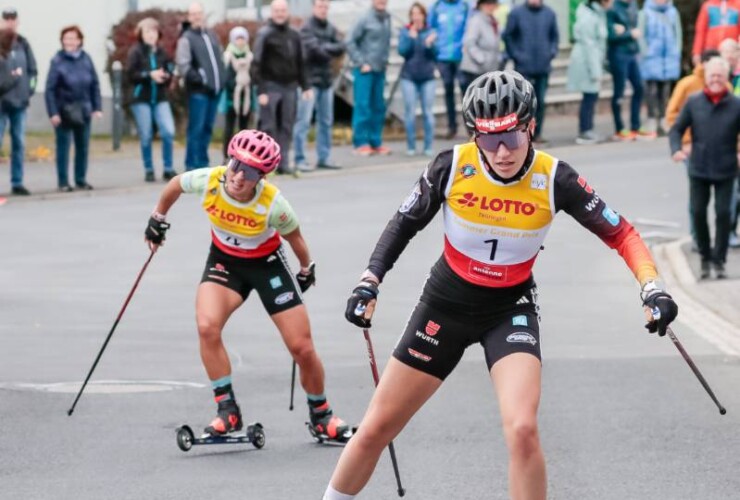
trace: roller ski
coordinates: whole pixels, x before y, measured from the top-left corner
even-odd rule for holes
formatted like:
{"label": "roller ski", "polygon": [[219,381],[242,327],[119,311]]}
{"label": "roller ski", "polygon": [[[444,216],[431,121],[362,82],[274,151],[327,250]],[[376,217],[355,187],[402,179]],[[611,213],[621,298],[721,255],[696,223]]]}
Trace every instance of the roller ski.
{"label": "roller ski", "polygon": [[217,415],[200,437],[195,437],[194,433],[188,425],[183,425],[177,429],[177,444],[182,451],[187,452],[195,445],[219,444],[251,443],[255,448],[260,449],[265,445],[265,434],[261,423],[253,423],[248,425],[245,432],[241,432],[243,425],[240,409],[234,400],[219,402]]}
{"label": "roller ski", "polygon": [[310,421],[306,422],[309,432],[317,443],[322,444],[326,443],[329,444],[344,445],[349,441],[356,431],[358,427],[351,427],[340,418],[334,415],[330,408],[322,412],[320,408],[316,408],[320,411],[310,410]]}

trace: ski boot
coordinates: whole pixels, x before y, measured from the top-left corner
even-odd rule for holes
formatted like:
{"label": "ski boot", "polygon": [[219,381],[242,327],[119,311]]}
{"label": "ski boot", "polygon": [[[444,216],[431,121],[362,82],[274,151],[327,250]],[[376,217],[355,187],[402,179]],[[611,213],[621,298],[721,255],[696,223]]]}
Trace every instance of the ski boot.
{"label": "ski boot", "polygon": [[322,412],[321,407],[309,410],[310,422],[306,423],[312,436],[317,442],[321,444],[325,442],[343,444],[349,441],[356,430],[351,427],[339,417],[335,416],[327,404],[325,404],[325,408]]}
{"label": "ski boot", "polygon": [[208,426],[204,429],[204,433],[213,436],[220,436],[241,430],[243,426],[242,416],[238,404],[232,399],[227,401],[219,402],[217,415]]}

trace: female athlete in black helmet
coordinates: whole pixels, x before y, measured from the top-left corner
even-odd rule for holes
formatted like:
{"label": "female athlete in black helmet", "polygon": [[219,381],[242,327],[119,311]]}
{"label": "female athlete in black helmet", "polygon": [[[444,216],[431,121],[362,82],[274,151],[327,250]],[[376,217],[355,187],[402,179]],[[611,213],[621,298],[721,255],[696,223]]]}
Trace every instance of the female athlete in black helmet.
{"label": "female athlete in black helmet", "polygon": [[371,325],[366,312],[372,310],[380,284],[410,240],[441,208],[444,214],[445,242],[442,257],[434,264],[417,305],[385,369],[359,430],[343,451],[323,499],[328,500],[350,500],[366,485],[383,450],[439,387],[455,367],[467,347],[478,342],[482,346],[497,395],[509,454],[510,497],[517,500],[543,500],[546,496],[545,460],[539,441],[537,415],[541,389],[540,337],[536,287],[531,269],[557,210],[565,211],[621,255],[642,287],[641,299],[653,317],[646,328],[663,336],[669,323],[677,316],[677,305],[656,283],[657,271],[647,248],[631,225],[608,206],[570,165],[532,147],[536,101],[532,87],[519,73],[495,71],[478,77],[468,88],[463,99],[463,120],[473,140],[440,153],[424,172],[379,239],[365,272],[349,299],[345,315],[349,321],[365,329]]}

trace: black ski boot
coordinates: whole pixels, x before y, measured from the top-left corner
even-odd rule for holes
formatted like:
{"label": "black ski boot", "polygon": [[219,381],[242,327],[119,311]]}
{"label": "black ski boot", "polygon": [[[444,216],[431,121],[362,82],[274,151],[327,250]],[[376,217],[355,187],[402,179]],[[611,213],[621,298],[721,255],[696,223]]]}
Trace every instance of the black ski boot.
{"label": "black ski boot", "polygon": [[210,424],[209,426],[204,429],[204,433],[214,436],[222,436],[229,433],[241,430],[243,426],[242,416],[238,405],[235,400],[231,400],[219,402],[217,415]]}
{"label": "black ski boot", "polygon": [[328,403],[325,403],[321,406],[309,409],[310,422],[309,423],[309,430],[314,438],[320,443],[324,441],[333,441],[343,443],[349,441],[353,434],[353,429],[344,421],[340,418],[334,415]]}

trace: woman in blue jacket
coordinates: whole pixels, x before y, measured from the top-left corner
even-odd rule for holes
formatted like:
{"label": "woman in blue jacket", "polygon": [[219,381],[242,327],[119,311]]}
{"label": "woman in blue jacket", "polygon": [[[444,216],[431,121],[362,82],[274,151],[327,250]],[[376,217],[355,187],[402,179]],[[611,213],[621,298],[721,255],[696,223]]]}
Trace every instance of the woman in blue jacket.
{"label": "woman in blue jacket", "polygon": [[680,67],[682,36],[682,31],[680,17],[671,0],[646,0],[639,17],[639,29],[643,35],[641,42],[641,54],[640,67],[642,79],[645,83],[648,113],[651,123],[650,130],[656,132],[660,135],[665,135],[661,123],[668,101],[673,82],[680,76]]}
{"label": "woman in blue jacket", "polygon": [[430,157],[433,155],[432,144],[434,125],[433,107],[435,94],[435,77],[434,73],[437,50],[435,44],[437,33],[427,25],[427,12],[423,5],[417,2],[411,6],[409,13],[410,23],[401,29],[398,46],[399,53],[405,60],[401,70],[401,88],[404,101],[405,117],[405,126],[407,137],[407,155],[412,156],[416,154],[415,140],[416,136],[416,105],[418,99],[421,103],[424,131],[423,155]]}
{"label": "woman in blue jacket", "polygon": [[101,98],[99,82],[92,59],[82,48],[84,36],[78,26],[69,26],[62,29],[60,37],[62,48],[52,59],[46,83],[45,100],[50,121],[55,128],[57,156],[58,189],[63,192],[74,191],[68,181],[68,171],[70,138],[74,138],[75,147],[74,178],[77,189],[91,190],[92,186],[86,181],[91,117],[102,118]]}

